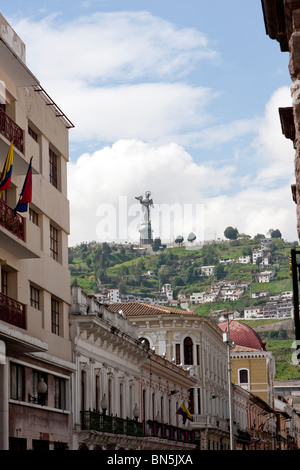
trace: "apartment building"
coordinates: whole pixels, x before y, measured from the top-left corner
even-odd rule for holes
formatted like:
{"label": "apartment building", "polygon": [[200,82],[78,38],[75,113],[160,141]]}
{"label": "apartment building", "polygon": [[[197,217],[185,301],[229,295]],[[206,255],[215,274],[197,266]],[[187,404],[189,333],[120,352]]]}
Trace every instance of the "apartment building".
{"label": "apartment building", "polygon": [[[0,167],[2,171],[12,142],[13,154],[11,184],[0,196],[0,277],[1,281],[0,306],[0,335],[2,358],[0,366],[0,449],[22,450],[29,449],[40,450],[72,448],[71,377],[73,370],[68,318],[70,301],[70,282],[68,265],[69,204],[67,194],[68,133],[72,124],[45,91],[38,80],[26,65],[26,46],[2,15],[0,15],[0,81],[1,85],[0,126]],[[32,197],[26,212],[14,212],[31,161],[32,168]]]}

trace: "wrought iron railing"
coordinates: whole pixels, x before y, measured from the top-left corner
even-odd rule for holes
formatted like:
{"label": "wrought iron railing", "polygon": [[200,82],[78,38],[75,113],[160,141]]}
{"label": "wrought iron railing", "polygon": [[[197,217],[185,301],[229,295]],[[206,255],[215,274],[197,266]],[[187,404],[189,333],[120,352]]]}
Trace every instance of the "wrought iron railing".
{"label": "wrought iron railing", "polygon": [[1,293],[0,294],[0,320],[20,328],[26,329],[26,305],[11,298]]}
{"label": "wrought iron railing", "polygon": [[186,443],[195,444],[195,432],[186,428],[182,428],[175,426],[163,423],[158,422],[154,420],[147,420],[148,429],[146,431],[146,436],[157,437],[164,439],[178,441]]}
{"label": "wrought iron railing", "polygon": [[19,213],[14,213],[13,209],[6,204],[1,198],[0,201],[0,225],[16,236],[21,240],[25,241],[25,219]]}
{"label": "wrought iron railing", "polygon": [[143,437],[143,427],[142,423],[132,420],[128,418],[124,419],[117,417],[106,415],[105,417],[102,413],[95,411],[81,411],[81,430],[92,430],[102,432],[132,436]]}
{"label": "wrought iron railing", "polygon": [[0,108],[0,132],[9,142],[13,141],[14,146],[24,154],[24,132],[4,111],[4,110]]}

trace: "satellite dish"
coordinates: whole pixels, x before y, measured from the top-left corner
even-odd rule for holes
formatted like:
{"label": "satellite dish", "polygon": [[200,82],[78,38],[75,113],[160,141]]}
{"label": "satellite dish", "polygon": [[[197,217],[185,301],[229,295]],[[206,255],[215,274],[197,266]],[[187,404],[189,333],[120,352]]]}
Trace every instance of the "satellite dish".
{"label": "satellite dish", "polygon": [[188,235],[187,239],[189,242],[193,242],[196,238],[196,235],[192,232]]}
{"label": "satellite dish", "polygon": [[179,235],[178,235],[175,240],[175,243],[182,243],[184,240],[183,236]]}

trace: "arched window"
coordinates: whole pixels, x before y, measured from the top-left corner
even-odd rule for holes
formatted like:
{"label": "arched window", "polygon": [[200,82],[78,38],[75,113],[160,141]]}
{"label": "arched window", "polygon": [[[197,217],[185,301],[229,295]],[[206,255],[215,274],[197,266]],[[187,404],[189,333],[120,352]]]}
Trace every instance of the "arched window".
{"label": "arched window", "polygon": [[191,338],[190,337],[186,337],[184,340],[184,364],[187,365],[193,365],[193,342]]}

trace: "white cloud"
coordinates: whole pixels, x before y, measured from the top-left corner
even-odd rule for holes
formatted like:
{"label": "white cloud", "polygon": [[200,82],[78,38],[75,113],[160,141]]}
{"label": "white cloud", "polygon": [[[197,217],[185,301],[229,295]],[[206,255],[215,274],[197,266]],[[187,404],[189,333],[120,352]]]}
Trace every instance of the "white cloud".
{"label": "white cloud", "polygon": [[[198,205],[205,210],[200,218],[202,225],[195,227],[207,237],[222,236],[226,226],[232,225],[249,234],[264,233],[271,227],[280,229],[286,239],[296,239],[295,207],[290,194],[290,185],[293,180],[293,144],[282,135],[277,107],[290,105],[290,91],[286,87],[276,91],[267,104],[265,115],[226,123],[220,121],[210,113],[212,100],[217,99],[219,93],[207,87],[191,86],[188,75],[205,60],[215,64],[220,59],[204,35],[193,29],[179,29],[170,23],[145,12],[120,12],[115,13],[100,13],[65,23],[63,18],[52,16],[38,22],[28,19],[10,21],[27,46],[29,67],[40,79],[42,84],[76,126],[70,135],[72,147],[78,145],[100,149],[90,154],[86,153],[69,165],[69,196],[71,204],[71,231],[70,244],[102,238],[104,229],[104,208],[109,209],[111,218],[105,219],[106,223],[115,223],[115,239],[121,238],[118,230],[122,228],[122,238],[130,221],[130,237],[140,238],[137,231],[139,205],[135,197],[151,189],[156,207],[153,212],[153,226],[155,237],[170,223],[168,217],[158,219],[159,205],[164,204],[170,208],[177,204],[187,207],[183,226],[175,225],[173,236],[195,231],[193,215],[187,209]],[[208,162],[213,149],[232,142],[236,143],[219,161]],[[206,160],[205,164],[197,163],[185,149],[193,146],[198,160]],[[246,169],[240,179],[237,172],[244,163]],[[205,148],[211,153],[205,155]]]}
{"label": "white cloud", "polygon": [[294,150],[292,141],[286,138],[282,133],[279,112],[279,107],[285,107],[292,106],[290,88],[286,87],[282,87],[274,92],[266,106],[265,115],[259,128],[259,132],[254,144],[260,164],[260,168],[257,177],[257,182],[264,185],[277,181],[277,179],[290,177],[293,173],[294,169]]}
{"label": "white cloud", "polygon": [[[25,42],[28,50],[28,65],[44,80],[74,80],[92,83],[119,80],[123,82],[128,80],[141,79],[147,76],[159,79],[168,77],[174,79],[186,75],[202,59],[217,60],[218,54],[211,48],[204,34],[192,28],[184,28],[178,29],[169,22],[144,11],[136,12],[95,13],[89,16],[79,18],[70,22],[62,22],[59,16],[55,15],[49,16],[38,22],[29,19],[11,20],[12,25]],[[45,71],[45,50],[48,66]]]}
{"label": "white cloud", "polygon": [[[190,207],[203,204],[204,195],[208,193],[213,194],[227,189],[231,182],[234,167],[226,167],[217,169],[207,166],[196,164],[188,153],[176,144],[155,147],[140,141],[123,140],[90,155],[86,154],[81,156],[76,163],[69,164],[69,196],[71,203],[71,214],[72,234],[70,240],[71,244],[86,240],[96,239],[100,236],[98,228],[100,220],[96,215],[109,206],[112,212],[117,214],[120,206],[120,197],[126,199],[126,206],[125,211],[135,213],[139,208],[139,203],[135,199],[147,190],[151,190],[156,210],[154,208],[154,218],[158,216],[160,204],[170,208],[175,204],[181,205],[186,204]],[[162,226],[156,227],[154,223],[155,236],[163,236],[159,232]],[[128,236],[139,238],[138,231]],[[119,238],[118,232],[112,238]],[[129,219],[125,218],[125,223],[129,223]],[[85,186],[81,183],[86,180]]]}

